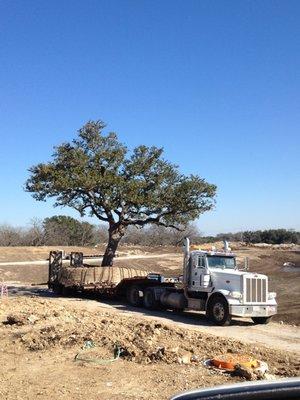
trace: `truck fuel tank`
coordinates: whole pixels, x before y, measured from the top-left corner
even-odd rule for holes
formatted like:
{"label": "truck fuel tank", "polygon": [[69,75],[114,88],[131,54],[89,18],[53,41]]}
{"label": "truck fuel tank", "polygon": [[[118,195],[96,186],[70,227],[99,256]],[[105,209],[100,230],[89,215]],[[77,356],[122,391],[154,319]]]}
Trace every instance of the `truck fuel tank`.
{"label": "truck fuel tank", "polygon": [[160,299],[160,303],[161,301],[162,305],[168,308],[177,309],[183,309],[187,307],[187,300],[184,294],[179,292],[176,292],[166,291],[161,295]]}

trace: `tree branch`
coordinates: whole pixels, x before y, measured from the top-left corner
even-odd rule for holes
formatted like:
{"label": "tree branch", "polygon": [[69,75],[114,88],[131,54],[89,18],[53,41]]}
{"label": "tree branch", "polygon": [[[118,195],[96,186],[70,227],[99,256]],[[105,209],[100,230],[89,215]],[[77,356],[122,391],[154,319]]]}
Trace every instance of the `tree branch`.
{"label": "tree branch", "polygon": [[110,222],[110,219],[108,217],[106,218],[102,216],[100,216],[102,215],[98,213],[95,208],[94,205],[90,204],[90,206],[92,210],[98,219],[105,222]]}

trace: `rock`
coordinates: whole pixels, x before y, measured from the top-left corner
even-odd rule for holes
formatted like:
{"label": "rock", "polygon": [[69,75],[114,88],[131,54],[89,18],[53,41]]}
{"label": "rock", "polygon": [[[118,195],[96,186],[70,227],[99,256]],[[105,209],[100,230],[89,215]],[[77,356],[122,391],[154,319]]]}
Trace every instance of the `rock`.
{"label": "rock", "polygon": [[158,347],[156,350],[151,353],[150,353],[149,357],[151,361],[157,360],[161,360],[162,359],[164,354],[165,354],[165,348],[163,347]]}
{"label": "rock", "polygon": [[255,367],[255,371],[254,371],[256,375],[262,378],[265,376],[265,375],[269,370],[268,364],[266,362],[260,361],[259,360],[259,365],[256,369]]}
{"label": "rock", "polygon": [[267,373],[269,369],[267,363],[262,361],[259,361],[259,366],[256,368],[247,368],[237,364],[235,368],[234,375],[237,375],[243,377],[248,380],[256,380],[265,379]]}
{"label": "rock", "polygon": [[179,350],[179,346],[174,347],[168,349],[169,352],[174,354],[178,354]]}
{"label": "rock", "polygon": [[187,352],[185,353],[183,353],[178,359],[179,363],[182,364],[189,364],[191,361],[191,354]]}
{"label": "rock", "polygon": [[269,380],[276,380],[277,378],[275,375],[267,373],[265,373],[264,378],[264,379]]}
{"label": "rock", "polygon": [[27,318],[29,322],[33,324],[39,320],[39,319],[38,317],[34,315],[31,315]]}
{"label": "rock", "polygon": [[257,378],[252,369],[247,368],[240,366],[242,365],[237,364],[235,367],[234,374],[235,376],[239,376],[251,381],[254,380],[258,379]]}
{"label": "rock", "polygon": [[18,314],[9,314],[6,321],[4,321],[4,324],[13,325],[19,325],[17,326],[25,325],[27,321],[26,320],[26,315]]}

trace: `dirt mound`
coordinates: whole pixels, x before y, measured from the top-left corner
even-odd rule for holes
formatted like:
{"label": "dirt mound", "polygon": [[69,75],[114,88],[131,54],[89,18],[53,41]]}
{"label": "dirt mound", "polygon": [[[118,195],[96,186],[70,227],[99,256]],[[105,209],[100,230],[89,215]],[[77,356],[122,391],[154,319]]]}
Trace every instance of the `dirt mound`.
{"label": "dirt mound", "polygon": [[137,320],[133,317],[117,315],[107,311],[86,311],[67,305],[62,305],[57,302],[36,298],[14,298],[0,304],[2,326],[1,330],[5,330],[6,336],[15,343],[19,343],[29,351],[47,351],[53,348],[74,348],[74,355],[87,341],[94,343],[97,349],[99,357],[109,357],[117,345],[120,350],[120,356],[125,360],[142,364],[164,363],[169,364],[197,364],[200,368],[204,368],[202,362],[218,354],[237,353],[245,353],[267,362],[270,366],[271,373],[282,376],[295,376],[299,374],[299,366],[293,356],[271,350],[259,348],[229,339],[219,338],[205,334],[167,325],[154,321]]}

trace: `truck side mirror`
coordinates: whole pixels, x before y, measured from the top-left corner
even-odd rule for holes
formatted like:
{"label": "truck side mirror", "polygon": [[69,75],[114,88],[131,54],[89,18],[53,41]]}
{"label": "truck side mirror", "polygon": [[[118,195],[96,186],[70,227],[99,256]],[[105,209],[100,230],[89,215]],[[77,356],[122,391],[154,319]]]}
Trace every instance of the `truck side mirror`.
{"label": "truck side mirror", "polygon": [[249,268],[249,257],[245,257],[244,260],[244,270],[246,270],[246,272]]}

